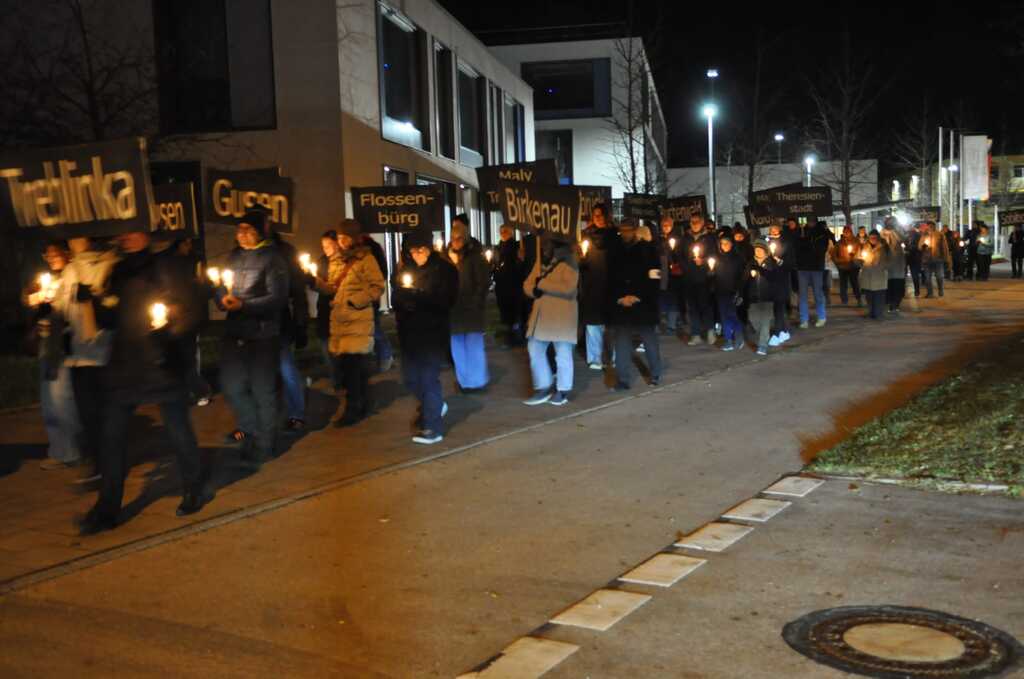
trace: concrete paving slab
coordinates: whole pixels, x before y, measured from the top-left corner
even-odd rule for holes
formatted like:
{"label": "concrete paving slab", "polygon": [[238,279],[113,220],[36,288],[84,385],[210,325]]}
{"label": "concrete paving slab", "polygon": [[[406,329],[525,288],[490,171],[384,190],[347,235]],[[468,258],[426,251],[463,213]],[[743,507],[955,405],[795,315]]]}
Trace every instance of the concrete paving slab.
{"label": "concrete paving slab", "polygon": [[639,584],[644,584],[669,588],[707,562],[703,559],[699,559],[682,555],[661,553],[634,569],[619,577],[621,581]]}
{"label": "concrete paving slab", "polygon": [[618,590],[601,589],[595,592],[551,619],[553,624],[566,625],[601,631],[607,630],[651,599],[650,595],[640,594]]}
{"label": "concrete paving slab", "polygon": [[800,498],[805,497],[825,483],[824,480],[807,477],[797,476],[789,476],[777,482],[765,490],[763,493],[773,495],[777,495]]}
{"label": "concrete paving slab", "polygon": [[760,523],[767,522],[792,504],[787,501],[757,498],[753,498],[734,507],[724,513],[722,518]]}
{"label": "concrete paving slab", "polygon": [[543,675],[580,649],[576,645],[535,637],[524,637],[517,640],[503,651],[501,656],[482,671],[461,675],[459,679],[533,679]]}
{"label": "concrete paving slab", "polygon": [[713,552],[722,552],[753,531],[753,527],[730,523],[712,522],[702,527],[693,533],[675,543],[676,547]]}

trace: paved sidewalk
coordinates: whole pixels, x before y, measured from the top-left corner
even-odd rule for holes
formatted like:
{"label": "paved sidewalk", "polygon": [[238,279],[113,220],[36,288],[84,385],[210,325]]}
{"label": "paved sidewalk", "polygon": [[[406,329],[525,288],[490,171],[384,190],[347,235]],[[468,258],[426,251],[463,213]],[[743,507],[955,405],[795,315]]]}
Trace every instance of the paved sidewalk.
{"label": "paved sidewalk", "polygon": [[[221,439],[233,421],[221,397],[209,407],[192,411],[202,451],[215,459],[217,496],[200,514],[181,520],[173,515],[179,501],[176,474],[153,409],[140,409],[133,438],[137,461],[127,482],[125,521],[116,531],[80,539],[73,520],[93,503],[93,493],[81,494],[71,482],[74,472],[42,472],[37,465],[45,441],[38,412],[30,409],[0,416],[0,470],[12,470],[0,479],[0,585],[31,573],[192,526],[201,526],[352,478],[471,446],[517,431],[609,405],[652,390],[638,382],[627,396],[608,392],[602,376],[577,359],[577,386],[570,406],[526,408],[519,402],[531,391],[525,352],[491,348],[489,355],[493,386],[483,395],[450,395],[451,372],[444,375],[451,411],[448,417],[449,434],[442,445],[424,449],[410,442],[415,404],[399,385],[398,369],[377,377],[373,389],[379,407],[376,415],[353,429],[339,430],[329,424],[339,404],[319,383],[309,394],[310,432],[289,441],[286,451],[256,474],[247,476],[235,465],[237,453],[221,447]],[[871,354],[872,335],[877,327],[896,328],[949,328],[951,354],[964,359],[983,344],[1016,329],[1020,319],[1005,316],[1005,304],[994,312],[979,299],[1017,299],[1016,282],[996,278],[992,282],[950,285],[945,300],[931,300],[919,315],[907,311],[902,318],[880,326],[863,320],[861,310],[833,306],[825,329],[795,332],[794,340],[779,352],[798,360],[785,363],[800,370],[796,382],[803,385],[829,377],[815,373],[815,365],[798,363],[800,350],[846,335],[862,338],[866,360],[884,360]],[[713,375],[742,366],[778,359],[777,353],[761,359],[750,351],[726,353],[705,347],[689,348],[674,338],[663,338],[662,351],[665,363],[663,389],[698,378],[712,381]],[[895,392],[904,395],[956,366],[954,361],[938,361]],[[854,407],[854,413],[836,424],[847,424],[879,413],[879,402]],[[808,440],[805,453],[822,443]]]}

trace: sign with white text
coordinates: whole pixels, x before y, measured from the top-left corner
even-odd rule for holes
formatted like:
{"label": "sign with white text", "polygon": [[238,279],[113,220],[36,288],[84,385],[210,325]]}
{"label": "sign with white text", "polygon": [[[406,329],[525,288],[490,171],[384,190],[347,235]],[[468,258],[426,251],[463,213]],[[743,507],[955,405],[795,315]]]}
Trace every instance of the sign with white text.
{"label": "sign with white text", "polygon": [[627,218],[642,219],[649,224],[656,223],[659,219],[667,197],[660,194],[648,194],[624,193],[622,205],[623,216]]}
{"label": "sign with white text", "polygon": [[689,196],[676,197],[667,199],[662,215],[671,217],[676,223],[684,226],[689,220],[692,215],[696,214],[702,216],[707,215],[707,201],[705,195],[693,195]]}
{"label": "sign with white text", "polygon": [[195,238],[199,237],[193,185],[190,181],[183,183],[175,183],[157,184],[153,186],[154,197],[156,205],[158,220],[153,232],[155,237],[167,239],[188,238]]}
{"label": "sign with white text", "polygon": [[750,206],[753,214],[759,216],[768,215],[785,218],[793,217],[820,218],[833,216],[832,195],[830,187],[819,186],[805,187],[787,185],[754,192]]}
{"label": "sign with white text", "polygon": [[440,230],[444,228],[444,210],[445,202],[443,186],[439,184],[415,185],[366,187],[353,187],[351,191],[354,216],[367,233],[400,233],[415,230],[422,227],[432,230]]}
{"label": "sign with white text", "polygon": [[925,207],[912,207],[904,209],[912,223],[930,222],[941,223],[941,206],[927,206]]}
{"label": "sign with white text", "polygon": [[207,222],[231,225],[237,225],[248,210],[260,206],[268,211],[270,223],[279,231],[293,233],[297,216],[296,210],[295,184],[291,178],[278,176],[276,168],[252,170],[224,170],[208,168],[206,172],[206,189],[204,193],[204,217]]}
{"label": "sign with white text", "polygon": [[480,192],[484,197],[485,209],[500,210],[499,183],[505,181],[537,184],[558,185],[557,169],[553,158],[535,161],[509,164],[484,166],[476,168]]}
{"label": "sign with white text", "polygon": [[1000,226],[1015,226],[1019,224],[1024,224],[1024,206],[1014,206],[1008,208],[1005,210],[999,210],[998,217]]}
{"label": "sign with white text", "polygon": [[527,184],[515,182],[502,182],[500,186],[501,209],[507,224],[521,231],[530,231],[555,240],[564,241],[572,241],[576,239],[579,221],[578,214],[580,203],[579,187],[550,185]]}

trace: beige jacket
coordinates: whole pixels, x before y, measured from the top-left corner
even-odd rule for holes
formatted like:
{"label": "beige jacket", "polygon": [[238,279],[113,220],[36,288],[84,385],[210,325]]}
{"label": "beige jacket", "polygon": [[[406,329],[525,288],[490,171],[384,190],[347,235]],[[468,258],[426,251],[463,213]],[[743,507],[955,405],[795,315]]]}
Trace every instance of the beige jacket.
{"label": "beige jacket", "polygon": [[328,348],[331,355],[348,354],[368,354],[374,350],[374,303],[378,301],[384,290],[384,277],[376,260],[367,247],[358,247],[342,253],[343,269],[336,293],[331,305],[330,326]]}

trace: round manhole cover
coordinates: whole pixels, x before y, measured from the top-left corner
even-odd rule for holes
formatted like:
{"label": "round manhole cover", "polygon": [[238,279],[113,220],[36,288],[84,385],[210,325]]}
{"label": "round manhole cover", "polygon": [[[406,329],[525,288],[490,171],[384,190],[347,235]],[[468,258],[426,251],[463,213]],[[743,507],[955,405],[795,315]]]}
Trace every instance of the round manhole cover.
{"label": "round manhole cover", "polygon": [[886,606],[856,606],[837,608],[814,612],[786,625],[782,637],[795,650],[816,661],[846,672],[882,679],[963,679],[995,676],[1017,663],[1024,648],[1010,635],[984,624],[935,611],[923,609]]}

